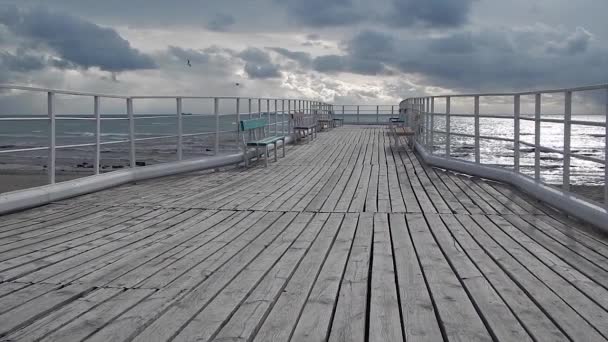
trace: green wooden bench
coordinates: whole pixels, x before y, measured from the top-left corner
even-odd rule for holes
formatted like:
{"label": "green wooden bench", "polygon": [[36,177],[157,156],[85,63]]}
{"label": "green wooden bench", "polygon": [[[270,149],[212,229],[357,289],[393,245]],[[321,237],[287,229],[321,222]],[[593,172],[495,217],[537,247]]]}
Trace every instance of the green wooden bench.
{"label": "green wooden bench", "polygon": [[239,127],[242,133],[243,149],[246,166],[249,166],[248,147],[253,146],[256,148],[256,158],[259,158],[260,154],[259,148],[264,146],[264,154],[265,166],[268,166],[269,151],[268,146],[270,145],[274,145],[274,160],[277,161],[277,143],[282,140],[283,157],[285,157],[285,136],[270,136],[267,128],[268,122],[266,118],[260,118],[258,119],[240,120]]}

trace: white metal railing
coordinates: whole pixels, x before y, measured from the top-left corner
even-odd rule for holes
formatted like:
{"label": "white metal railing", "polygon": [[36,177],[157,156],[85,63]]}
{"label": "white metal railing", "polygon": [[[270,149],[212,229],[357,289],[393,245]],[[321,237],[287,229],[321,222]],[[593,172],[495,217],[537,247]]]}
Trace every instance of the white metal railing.
{"label": "white metal railing", "polygon": [[[564,191],[571,192],[572,161],[579,160],[590,162],[596,165],[596,170],[603,168],[603,203],[608,207],[608,138],[608,84],[594,86],[510,93],[465,94],[433,96],[410,98],[402,102],[400,108],[405,111],[406,122],[416,130],[417,145],[431,155],[448,159],[468,159],[452,152],[459,143],[453,140],[473,139],[473,159],[469,161],[475,165],[508,168],[515,173],[529,178],[539,184],[558,186]],[[593,146],[596,151],[603,151],[602,155],[586,155],[572,149],[572,129],[579,126],[586,128],[602,129]],[[512,164],[500,165],[482,159],[481,146],[483,141],[505,142],[512,144],[513,153]],[[561,179],[560,184],[545,181],[542,176],[542,154],[553,153],[561,156]],[[485,119],[512,120],[511,132],[498,132],[492,135],[481,134],[484,126],[480,121]],[[546,146],[547,134],[543,135],[543,124],[557,124],[564,125],[559,137],[559,146]],[[473,127],[473,132],[455,131],[453,121],[467,119],[473,121],[463,127]],[[525,165],[521,163],[524,147],[527,153],[534,152],[533,165]],[[599,112],[586,113],[574,111],[574,97],[580,100],[575,104],[583,108],[591,107]],[[602,119],[598,121],[573,119],[579,114],[590,114],[583,118],[589,118],[591,114]],[[522,122],[534,124],[533,131],[522,133]],[[503,114],[506,106],[512,109],[509,113]],[[454,102],[458,102],[459,110],[454,110]],[[533,141],[521,138],[533,136]],[[482,108],[487,111],[492,113],[483,113]]]}
{"label": "white metal railing", "polygon": [[342,119],[344,124],[363,124],[367,125],[372,124],[378,124],[380,125],[387,124],[389,118],[398,116],[399,112],[399,106],[391,105],[383,105],[369,104],[365,105],[349,104],[335,104],[331,109],[335,118]]}
{"label": "white metal railing", "polygon": [[[136,142],[146,142],[171,139],[175,141],[175,160],[180,161],[184,159],[184,144],[186,138],[212,136],[212,152],[217,155],[221,149],[220,143],[233,147],[230,151],[239,151],[241,141],[237,123],[242,119],[266,116],[268,120],[268,129],[276,135],[290,135],[289,118],[290,113],[301,112],[311,115],[331,111],[331,106],[322,102],[302,99],[189,96],[130,96],[94,93],[12,85],[0,85],[0,97],[7,97],[16,94],[41,94],[46,97],[46,115],[42,116],[15,115],[0,117],[0,122],[15,122],[38,121],[46,123],[47,144],[41,146],[0,148],[0,156],[22,154],[37,151],[47,151],[46,159],[47,163],[48,184],[56,183],[57,150],[84,147],[91,147],[93,151],[93,174],[98,175],[102,172],[100,168],[102,147],[120,144],[128,144],[128,167],[136,168],[138,153]],[[75,119],[95,122],[94,142],[78,144],[57,144],[57,123],[63,121],[74,121]],[[65,95],[91,99],[92,115],[58,115],[55,108],[57,97]],[[142,132],[136,130],[136,122],[157,119],[174,119],[175,130],[173,134],[161,134],[157,136],[141,137]],[[134,111],[134,103],[147,100],[174,101],[174,113],[159,115],[136,115]],[[128,134],[125,139],[114,141],[102,141],[102,122],[120,120],[128,122]],[[183,113],[184,101],[204,100],[212,103],[211,113],[199,114]],[[203,116],[215,118],[211,127],[189,127],[190,131],[200,129],[189,133],[184,132],[184,120],[186,116]],[[108,116],[102,114],[103,101],[123,101],[124,114]],[[228,127],[220,125],[222,117],[229,117],[232,124]]]}

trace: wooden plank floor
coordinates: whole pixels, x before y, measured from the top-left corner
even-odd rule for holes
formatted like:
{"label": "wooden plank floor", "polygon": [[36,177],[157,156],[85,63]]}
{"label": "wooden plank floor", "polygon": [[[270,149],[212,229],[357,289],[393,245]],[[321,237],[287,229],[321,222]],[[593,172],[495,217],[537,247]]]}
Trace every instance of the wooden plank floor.
{"label": "wooden plank floor", "polygon": [[147,181],[95,193],[2,217],[0,224],[0,341],[322,341],[605,341],[608,336],[608,239],[591,228],[531,199],[508,186],[423,166],[413,153],[394,147],[384,127],[345,126],[320,135],[316,141],[288,147],[287,156],[267,167],[234,168],[215,173],[201,172]]}

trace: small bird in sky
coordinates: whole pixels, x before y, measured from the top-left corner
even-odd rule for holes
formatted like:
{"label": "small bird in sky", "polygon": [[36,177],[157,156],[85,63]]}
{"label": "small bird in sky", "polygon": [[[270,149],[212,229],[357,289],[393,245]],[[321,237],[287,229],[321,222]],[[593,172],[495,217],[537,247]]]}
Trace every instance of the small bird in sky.
{"label": "small bird in sky", "polygon": [[192,67],[190,60],[188,58],[187,63],[188,67]]}

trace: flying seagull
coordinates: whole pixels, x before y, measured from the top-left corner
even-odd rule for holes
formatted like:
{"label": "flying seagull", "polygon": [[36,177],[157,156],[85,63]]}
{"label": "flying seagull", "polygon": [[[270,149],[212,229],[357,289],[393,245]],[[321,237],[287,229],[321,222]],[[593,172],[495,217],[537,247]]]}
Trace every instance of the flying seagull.
{"label": "flying seagull", "polygon": [[187,63],[188,67],[192,67],[190,60],[188,58]]}

